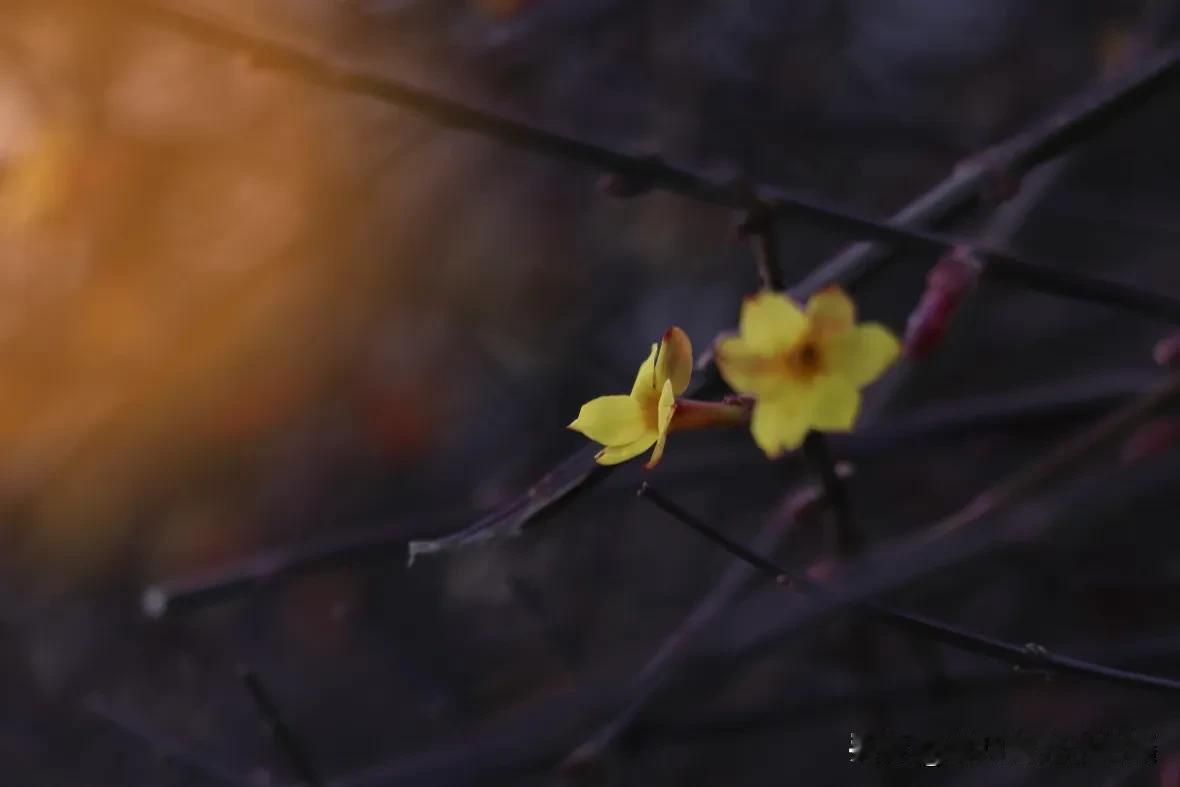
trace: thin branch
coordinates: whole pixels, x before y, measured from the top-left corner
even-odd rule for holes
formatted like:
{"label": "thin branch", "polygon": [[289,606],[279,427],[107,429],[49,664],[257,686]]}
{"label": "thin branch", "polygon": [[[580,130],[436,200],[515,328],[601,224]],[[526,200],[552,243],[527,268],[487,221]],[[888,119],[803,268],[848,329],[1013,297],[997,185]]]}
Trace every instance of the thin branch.
{"label": "thin branch", "polygon": [[[1160,292],[1141,290],[1127,284],[1089,277],[1035,261],[1010,251],[988,248],[965,239],[913,227],[909,223],[878,220],[816,198],[769,185],[749,184],[741,180],[718,181],[651,156],[635,156],[538,127],[448,98],[402,81],[332,61],[292,45],[246,33],[203,16],[158,4],[160,0],[120,0],[122,5],[147,19],[210,45],[251,54],[257,65],[288,73],[310,83],[353,94],[371,97],[426,116],[443,126],[468,131],[522,149],[618,175],[629,183],[643,184],[702,202],[739,210],[764,210],[810,219],[836,230],[891,244],[893,251],[916,250],[939,254],[954,248],[968,248],[985,263],[987,273],[997,279],[1050,294],[1121,308],[1180,324],[1180,302]],[[1169,50],[1123,80],[1085,97],[1076,106],[981,155],[964,169],[966,192],[954,201],[960,205],[978,196],[997,172],[1016,177],[1035,164],[1090,135],[1143,100],[1154,95],[1180,71],[1180,48]],[[826,271],[827,281],[844,278],[848,271]]]}
{"label": "thin branch", "polygon": [[[840,578],[825,583],[814,598],[787,596],[771,591],[742,603],[725,619],[725,628],[693,650],[693,660],[670,681],[666,693],[690,691],[697,698],[705,686],[716,686],[732,674],[735,660],[762,654],[769,644],[793,639],[834,612],[874,594],[891,592],[998,546],[1018,532],[1025,536],[1033,529],[1042,536],[1048,524],[1059,523],[1075,528],[1111,521],[1123,511],[1123,500],[1142,496],[1174,482],[1180,455],[1175,452],[1166,457],[1153,458],[1134,470],[1120,469],[1104,476],[1101,484],[1086,480],[1045,498],[1039,506],[1023,509],[1018,516],[975,530],[971,539],[964,532],[944,543],[881,550]],[[587,727],[613,715],[630,700],[630,673],[591,663],[582,681],[556,695],[551,695],[503,719],[439,742],[429,749],[413,752],[337,780],[338,787],[416,787],[423,784],[466,783],[476,774],[496,773],[510,780],[512,774],[550,767],[568,754],[570,742],[585,734]],[[1121,659],[1122,649],[1099,655]],[[1159,653],[1172,646],[1163,642]]]}
{"label": "thin branch", "polygon": [[[956,399],[883,421],[853,434],[831,436],[832,444],[845,455],[864,457],[892,450],[898,445],[945,437],[952,438],[997,428],[1064,423],[1102,413],[1136,395],[1161,377],[1157,372],[1120,372],[1097,378],[1069,379],[1058,383],[989,395]],[[307,545],[294,545],[270,551],[202,573],[148,586],[142,598],[144,613],[151,617],[182,615],[280,581],[335,567],[387,560],[391,555],[404,555],[407,525],[399,524],[333,537]],[[540,512],[520,508],[520,498],[514,498],[505,508],[497,508],[466,529],[445,537],[444,541],[470,536],[472,544],[503,534],[487,523],[515,526]],[[578,485],[582,462],[569,460],[550,476],[552,486],[537,485],[529,491],[533,501],[547,501],[556,488],[570,492],[587,487]],[[437,516],[439,526],[460,514]],[[539,503],[547,515],[553,513],[552,506]],[[590,472],[607,470],[591,463]]]}
{"label": "thin branch", "polygon": [[962,509],[927,529],[926,539],[939,539],[1010,506],[1020,498],[1077,464],[1111,440],[1124,434],[1127,430],[1180,399],[1180,375],[1173,374],[1145,394],[1112,413],[1081,433],[1063,443],[1043,457],[980,494]]}
{"label": "thin branch", "polygon": [[[697,716],[689,716],[681,710],[677,713],[660,714],[637,723],[633,735],[636,742],[685,743],[708,741],[715,743],[720,739],[788,731],[804,725],[813,725],[823,720],[841,718],[849,708],[868,700],[913,708],[929,700],[922,692],[923,683],[913,680],[899,680],[894,676],[861,690],[853,687],[846,676],[817,674],[812,673],[800,693],[788,702],[707,712]],[[1033,670],[993,669],[975,670],[951,675],[955,699],[1021,687],[1040,688],[1047,682],[1045,673]]]}
{"label": "thin branch", "polygon": [[786,286],[778,253],[777,228],[767,204],[761,203],[754,208],[748,211],[737,228],[739,232],[750,238],[761,287],[768,290],[782,291]]}
{"label": "thin branch", "polygon": [[803,452],[822,483],[826,499],[830,502],[836,525],[834,541],[837,555],[843,559],[851,557],[859,553],[863,545],[862,540],[853,520],[850,497],[844,480],[839,475],[836,464],[831,455],[825,435],[821,432],[810,431],[804,441]]}
{"label": "thin branch", "polygon": [[[1015,157],[1007,168],[1012,177],[1024,175],[1019,163],[1047,159],[1050,151],[1061,151],[1064,140],[1080,143],[1165,86],[1180,66],[1180,48],[1165,52],[1117,83],[1097,85],[1070,103],[1050,120],[995,146],[992,151],[1006,149]],[[890,219],[891,226],[914,227],[944,222],[977,201],[990,183],[989,174],[1001,158],[997,153],[986,153],[959,166],[945,179],[904,207]],[[834,281],[851,289],[875,272],[897,250],[889,244],[862,242],[849,246],[790,288],[790,294],[799,301]],[[583,482],[611,469],[602,470],[593,463],[594,450],[583,450],[569,456],[561,466],[570,483],[561,487],[560,496],[567,495]],[[483,530],[493,537],[505,533],[516,534],[529,520],[517,510],[508,513],[506,526],[495,516],[484,518],[457,534],[456,543],[467,543]],[[712,380],[692,393],[699,396],[703,388],[721,385],[711,362],[702,364],[703,370],[712,375]],[[535,506],[530,510],[536,513],[544,509],[546,501],[533,496],[531,489],[527,497]],[[440,551],[448,546],[440,542]],[[1037,137],[1046,141],[1038,144]]]}
{"label": "thin branch", "polygon": [[[277,579],[371,560],[375,561],[403,555],[409,527],[405,523],[371,532],[361,531],[306,545],[292,545],[268,551],[231,564],[147,587],[141,597],[141,608],[146,616],[156,618],[183,613],[217,603],[260,588]],[[460,516],[467,516],[468,508],[425,515],[417,527],[432,526],[437,527]]]}
{"label": "thin branch", "polygon": [[778,514],[771,517],[755,538],[753,550],[746,551],[743,558],[730,566],[718,582],[693,609],[687,617],[666,637],[645,664],[628,682],[628,700],[623,708],[567,757],[564,764],[565,769],[578,769],[598,762],[605,751],[636,720],[659,690],[665,685],[671,674],[686,658],[691,647],[757,573],[749,566],[752,560],[763,570],[773,565],[759,557],[760,552],[773,553],[790,533],[797,522],[796,511],[813,508],[824,501],[822,489],[810,488],[792,492]]}
{"label": "thin branch", "polygon": [[261,679],[253,670],[239,667],[239,676],[251,697],[262,721],[269,734],[288,761],[297,777],[309,787],[324,787],[325,782],[319,774],[306,747],[283,717],[274,699],[266,688]]}
{"label": "thin branch", "polygon": [[[848,604],[853,610],[868,614],[888,625],[974,654],[996,658],[1016,667],[1049,670],[1061,674],[1092,678],[1123,685],[1180,692],[1180,680],[1123,670],[1052,652],[1034,642],[1020,645],[973,632],[965,628],[868,600],[859,600]],[[685,525],[718,544],[782,586],[788,584],[802,593],[813,593],[817,587],[801,577],[784,584],[782,577],[788,576],[786,571],[765,558],[750,554],[749,550],[691,514],[646,483],[640,488],[640,495]]]}
{"label": "thin branch", "polygon": [[[1009,477],[955,513],[909,536],[892,540],[818,588],[806,604],[775,605],[752,616],[738,609],[735,627],[739,632],[728,647],[746,653],[810,626],[842,610],[911,585],[977,557],[991,549],[1014,540],[1023,541],[1042,536],[1070,504],[1069,517],[1078,522],[1109,516],[1119,502],[1111,497],[1130,485],[1132,498],[1149,493],[1174,479],[1175,450],[1165,456],[1171,463],[1156,459],[1130,469],[1108,470],[1100,483],[1094,479],[1032,499],[1030,495],[1120,433],[1111,427],[1126,426],[1150,416],[1157,408],[1180,401],[1180,377],[1171,377],[1166,385],[1126,406],[1068,443],[1068,453],[1060,448]],[[1026,500],[1018,509],[1016,503]]]}
{"label": "thin branch", "polygon": [[[813,430],[806,435],[802,449],[803,455],[820,479],[830,505],[833,553],[838,560],[846,561],[859,555],[864,549],[864,538],[854,519],[849,491],[845,479],[840,477],[825,435]],[[881,639],[863,619],[852,619],[844,632],[860,681],[869,686],[884,672]],[[891,727],[888,710],[883,703],[868,698],[861,708],[860,728],[883,730]],[[939,654],[932,641],[918,637],[914,643],[926,663],[931,664],[935,685],[941,673]],[[877,766],[878,781],[886,787],[894,787],[905,783],[904,776],[892,768]]]}

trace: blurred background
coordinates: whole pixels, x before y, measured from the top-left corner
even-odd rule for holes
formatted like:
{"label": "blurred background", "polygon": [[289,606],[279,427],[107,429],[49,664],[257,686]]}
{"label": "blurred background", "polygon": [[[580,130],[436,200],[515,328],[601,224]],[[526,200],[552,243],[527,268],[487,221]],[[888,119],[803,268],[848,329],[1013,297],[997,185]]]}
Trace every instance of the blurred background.
{"label": "blurred background", "polygon": [[[553,766],[595,727],[564,701],[621,686],[718,579],[729,560],[633,497],[641,478],[746,541],[807,475],[797,458],[770,464],[742,432],[675,435],[663,464],[649,475],[630,465],[521,537],[405,564],[405,542],[452,531],[522,491],[584,441],[564,428],[586,399],[626,390],[651,341],[677,323],[702,351],[758,283],[748,248],[732,240],[733,214],[662,193],[616,201],[594,187],[599,174],[458,132],[383,103],[318,87],[192,37],[118,0],[7,0],[0,32],[0,762],[13,787],[215,784],[295,784],[299,778],[266,736],[234,666],[256,668],[326,777],[351,784],[559,784]],[[204,0],[177,4],[249,31],[615,148],[798,189],[883,217],[941,180],[960,160],[1013,133],[1132,62],[1150,38],[1171,34],[1167,1],[1031,0]],[[707,635],[714,659],[656,697],[599,778],[622,785],[906,784],[910,778],[949,784],[1077,783],[1068,767],[935,768],[900,778],[848,763],[849,731],[866,727],[852,630],[834,624],[768,648],[741,648],[724,624]],[[1174,675],[1180,644],[1174,500],[1162,491],[1116,499],[1092,528],[1006,555],[907,594],[912,606],[1001,635]],[[1001,232],[1000,243],[1082,271],[1176,293],[1177,96],[1166,93],[1073,153]],[[1128,314],[995,285],[973,297],[942,350],[903,380],[883,424],[974,398],[1035,389],[1130,392],[1152,378],[1151,346],[1167,326]],[[1050,683],[885,632],[881,637],[875,723],[893,729],[1029,729],[1066,734],[1123,726],[1166,732],[1165,698],[1132,690]],[[921,440],[842,443],[858,462],[853,498],[869,543],[917,529],[1086,423],[1074,416],[971,427]],[[247,590],[204,608],[151,621],[140,610],[144,587],[220,570],[256,555],[356,535],[384,542],[336,566]],[[858,297],[862,314],[902,331],[933,259],[912,258],[869,280]],[[796,282],[852,239],[801,221],[785,221],[780,232],[785,279]],[[779,557],[802,567],[827,555],[823,530],[803,523],[788,534]],[[1131,775],[1154,784],[1180,784],[1166,746],[1157,765]],[[755,585],[733,619],[756,623],[770,591]],[[989,231],[983,211],[959,229]]]}

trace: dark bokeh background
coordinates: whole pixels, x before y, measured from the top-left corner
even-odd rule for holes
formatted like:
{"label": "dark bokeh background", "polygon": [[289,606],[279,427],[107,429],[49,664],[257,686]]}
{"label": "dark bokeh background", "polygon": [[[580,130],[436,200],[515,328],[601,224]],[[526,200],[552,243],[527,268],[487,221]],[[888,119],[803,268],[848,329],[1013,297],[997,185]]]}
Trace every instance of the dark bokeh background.
{"label": "dark bokeh background", "polygon": [[[148,22],[120,2],[6,2],[0,44],[0,784],[18,787],[211,784],[210,766],[257,785],[294,782],[233,670],[244,662],[260,672],[322,771],[334,780],[369,771],[373,784],[560,784],[550,766],[594,728],[582,700],[616,692],[717,579],[729,560],[633,497],[641,476],[745,541],[806,475],[797,458],[770,464],[743,433],[676,435],[656,472],[628,466],[521,538],[404,564],[403,541],[446,533],[522,490],[583,441],[564,429],[584,400],[626,388],[651,339],[678,323],[700,349],[735,321],[741,296],[758,285],[748,249],[731,241],[731,214],[664,194],[614,201],[594,188],[597,174],[449,130],[390,106],[313,87]],[[620,149],[783,184],[879,215],[891,213],[973,154],[1125,65],[1169,4],[1025,0],[323,0],[207,1],[183,5],[221,14],[237,25]],[[773,616],[776,596],[756,584],[700,646],[709,655],[653,701],[602,777],[625,785],[944,784],[1078,784],[1079,771],[1021,764],[888,775],[846,762],[851,729],[1030,731],[1060,736],[1132,725],[1146,738],[1177,736],[1172,698],[1044,679],[873,629],[881,653],[875,683],[859,676],[857,631],[841,622],[753,650],[741,638]],[[1000,554],[906,593],[910,606],[997,635],[1166,674],[1177,674],[1175,497],[1166,490],[1107,500],[1081,529]],[[1177,95],[1163,94],[1072,155],[1004,227],[975,215],[960,227],[1071,268],[1175,293]],[[901,422],[934,406],[1048,385],[1068,393],[1108,384],[1124,390],[1152,377],[1150,347],[1166,326],[1112,310],[991,285],[972,298],[940,353],[907,374],[881,423]],[[853,491],[860,524],[871,544],[934,520],[1085,422],[1049,417],[1015,426],[981,425],[935,439],[841,443],[859,461]],[[394,547],[161,621],[142,617],[142,588],[261,553],[356,532],[386,533]],[[860,294],[861,313],[902,330],[932,259],[913,257],[870,280]],[[781,228],[784,274],[795,282],[851,239],[793,220]],[[815,522],[792,531],[779,557],[800,568],[824,557],[826,538]],[[1101,489],[1114,471],[1116,455],[1094,461],[1076,483]],[[1160,762],[1135,777],[1180,785],[1164,743]],[[1100,785],[1115,769],[1090,767],[1080,780]],[[514,770],[496,766],[533,749]]]}

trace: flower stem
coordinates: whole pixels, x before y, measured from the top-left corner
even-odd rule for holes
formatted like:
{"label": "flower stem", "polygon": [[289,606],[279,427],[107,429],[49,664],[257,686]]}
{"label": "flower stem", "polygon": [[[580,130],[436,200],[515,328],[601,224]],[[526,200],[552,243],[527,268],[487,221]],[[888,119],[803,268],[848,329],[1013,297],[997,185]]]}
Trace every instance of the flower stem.
{"label": "flower stem", "polygon": [[670,426],[670,431],[679,431],[701,429],[716,427],[741,427],[749,423],[753,403],[752,399],[741,397],[732,397],[719,401],[707,401],[678,398]]}

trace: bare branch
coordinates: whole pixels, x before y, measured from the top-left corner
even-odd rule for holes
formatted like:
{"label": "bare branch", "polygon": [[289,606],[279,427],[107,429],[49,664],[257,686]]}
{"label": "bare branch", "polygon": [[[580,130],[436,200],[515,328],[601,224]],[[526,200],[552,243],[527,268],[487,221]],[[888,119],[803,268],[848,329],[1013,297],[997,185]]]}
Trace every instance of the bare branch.
{"label": "bare branch", "polygon": [[178,768],[207,780],[211,783],[231,787],[247,787],[251,781],[246,775],[235,773],[224,764],[212,761],[189,750],[180,742],[169,738],[153,729],[150,725],[116,708],[96,697],[88,697],[83,704],[85,711],[136,742],[164,761]]}
{"label": "bare branch", "polygon": [[281,713],[275,701],[255,671],[241,666],[238,673],[251,698],[267,731],[288,761],[297,777],[309,787],[324,787],[325,783],[315,767],[305,745],[300,740]]}
{"label": "bare branch", "polygon": [[[1085,276],[1008,251],[984,247],[969,240],[917,228],[909,221],[878,220],[816,198],[769,185],[752,185],[740,180],[721,182],[650,156],[635,156],[538,127],[448,98],[402,81],[349,66],[287,44],[249,34],[203,16],[159,4],[159,0],[120,0],[122,6],[148,20],[214,46],[249,53],[259,66],[274,69],[327,88],[378,99],[424,115],[443,126],[467,131],[523,149],[618,175],[629,183],[646,184],[702,202],[739,210],[765,210],[807,218],[839,231],[890,244],[894,251],[913,250],[938,254],[956,248],[968,248],[986,264],[986,273],[996,279],[1046,293],[1125,309],[1180,324],[1180,301],[1161,293]],[[938,207],[961,206],[977,198],[997,176],[1017,178],[1030,167],[1090,135],[1158,91],[1180,72],[1180,48],[1165,52],[1119,82],[1084,96],[1075,106],[979,156],[960,170],[950,203],[940,198]],[[822,280],[852,282],[865,272],[825,266]]]}
{"label": "bare branch", "polygon": [[[875,455],[915,441],[943,437],[957,437],[982,430],[1016,426],[1064,423],[1101,414],[1132,397],[1160,378],[1158,373],[1122,372],[1095,378],[1087,378],[990,395],[954,400],[880,422],[854,434],[831,436],[831,444],[846,455],[859,457]],[[337,536],[307,545],[296,545],[270,551],[203,573],[178,578],[146,588],[141,601],[148,617],[179,615],[239,596],[263,586],[305,574],[404,554],[408,526],[402,524]],[[436,542],[416,540],[417,544],[437,544],[434,551],[478,544],[484,540],[509,536],[538,513],[520,508],[518,497],[467,527]],[[568,496],[590,488],[578,474],[587,469],[582,455],[575,455],[547,477],[554,486],[536,485],[533,496],[547,517],[556,510],[542,503],[564,487]],[[609,469],[592,464],[587,470],[603,480]],[[457,512],[431,518],[441,525],[461,514]],[[592,455],[593,447],[583,451]]]}
{"label": "bare branch", "polygon": [[[764,569],[772,564],[767,561],[753,568],[747,559],[731,564],[717,583],[693,609],[690,613],[664,640],[640,670],[628,681],[629,699],[622,709],[567,757],[564,768],[577,769],[596,763],[607,748],[635,721],[658,691],[666,684],[670,675],[687,657],[691,646],[701,634],[733,601],[737,595],[756,575],[756,568]],[[791,531],[797,521],[788,506],[771,518],[756,536],[753,549],[746,553],[748,560],[759,561],[758,553],[773,553]],[[818,498],[823,494],[817,490],[812,493]]]}
{"label": "bare branch", "polygon": [[[1123,685],[1180,692],[1180,680],[1123,670],[1052,652],[1035,643],[1017,644],[973,632],[968,629],[869,600],[857,600],[847,602],[846,607],[869,615],[892,627],[972,653],[999,659],[1013,666],[1050,670],[1058,673],[1098,679]],[[776,581],[779,586],[792,588],[806,594],[816,593],[817,586],[801,578],[783,579],[788,576],[786,571],[727,537],[717,529],[703,522],[645,483],[641,489],[641,496],[678,520]]]}

